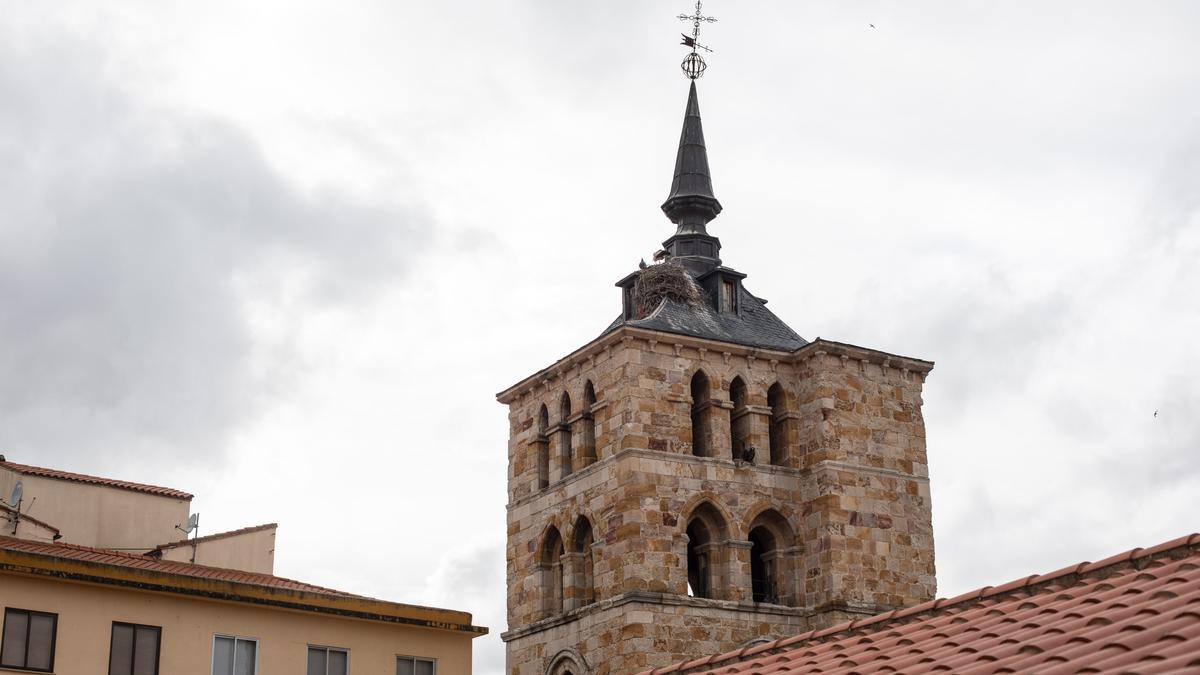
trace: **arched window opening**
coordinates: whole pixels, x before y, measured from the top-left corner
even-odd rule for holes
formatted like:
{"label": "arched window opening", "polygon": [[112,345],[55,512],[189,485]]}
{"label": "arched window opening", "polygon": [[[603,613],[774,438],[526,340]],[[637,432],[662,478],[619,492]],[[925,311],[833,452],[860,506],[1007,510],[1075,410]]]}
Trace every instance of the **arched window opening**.
{"label": "arched window opening", "polygon": [[775,383],[768,389],[768,405],[770,407],[769,438],[770,465],[783,465],[786,460],[786,416],[784,391],[779,383]]}
{"label": "arched window opening", "polygon": [[746,406],[747,392],[745,382],[739,377],[735,377],[730,385],[730,399],[733,404],[733,409],[730,416],[730,434],[733,459],[743,459],[746,455],[750,434],[751,417]]}
{"label": "arched window opening", "polygon": [[562,470],[562,477],[565,478],[573,472],[572,462],[572,432],[570,423],[571,411],[571,403],[569,395],[564,391],[560,403],[560,415],[559,432],[560,459]]}
{"label": "arched window opening", "polygon": [[576,586],[580,606],[585,606],[595,602],[594,577],[594,567],[592,547],[594,542],[592,528],[588,520],[581,516],[575,526],[574,535],[573,550],[580,555]]}
{"label": "arched window opening", "polygon": [[749,537],[751,544],[751,567],[752,597],[754,602],[777,603],[779,598],[775,572],[776,554],[776,543],[774,537],[770,531],[764,527],[758,527],[750,532]]}
{"label": "arched window opening", "polygon": [[580,453],[584,466],[597,460],[596,443],[596,429],[592,409],[597,400],[592,382],[588,380],[585,385],[584,392],[583,427]]}
{"label": "arched window opening", "polygon": [[709,579],[710,575],[710,566],[708,546],[711,542],[711,535],[703,522],[693,521],[687,528],[688,543],[687,554],[688,584],[688,595],[692,597],[710,597]]}
{"label": "arched window opening", "polygon": [[727,537],[724,519],[712,504],[704,503],[696,509],[688,521],[686,532],[687,538],[687,575],[688,595],[693,597],[712,598],[720,597],[722,585],[722,565],[723,561],[722,548]]}
{"label": "arched window opening", "polygon": [[751,594],[754,602],[789,605],[795,603],[793,594],[795,558],[797,552],[794,535],[787,521],[778,511],[768,509],[757,516],[750,524],[748,538],[750,542]]}
{"label": "arched window opening", "polygon": [[537,469],[537,485],[539,490],[548,487],[550,474],[549,465],[549,440],[548,436],[549,420],[547,407],[543,403],[538,414],[537,429],[537,436],[535,440]]}
{"label": "arched window opening", "polygon": [[692,448],[694,456],[710,456],[710,451],[708,432],[708,421],[711,414],[711,399],[708,377],[701,371],[697,371],[693,377],[690,385],[692,401],[691,423],[692,429]]}
{"label": "arched window opening", "polygon": [[557,529],[551,526],[544,536],[540,556],[539,565],[542,575],[543,614],[548,616],[563,612],[564,584],[562,559],[564,552],[563,541]]}

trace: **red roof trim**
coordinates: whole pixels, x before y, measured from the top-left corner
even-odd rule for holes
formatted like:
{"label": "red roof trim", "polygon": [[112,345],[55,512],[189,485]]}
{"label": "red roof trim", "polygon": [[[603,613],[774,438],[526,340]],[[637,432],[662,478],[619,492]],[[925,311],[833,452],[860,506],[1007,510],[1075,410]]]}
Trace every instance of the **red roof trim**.
{"label": "red roof trim", "polygon": [[101,477],[15,463],[10,461],[0,461],[0,467],[24,475],[83,483],[128,490],[148,494],[185,500],[193,500],[193,495],[176,489]]}
{"label": "red roof trim", "polygon": [[197,578],[218,580],[342,597],[362,597],[349,593],[272,575],[172,561],[165,561],[150,556],[62,543],[45,543],[0,536],[0,549],[37,555],[130,568]]}
{"label": "red roof trim", "polygon": [[153,550],[158,551],[194,544],[202,543],[256,532],[269,529],[277,529],[278,523],[268,523],[204,536],[193,539],[184,539],[164,544],[159,545]]}

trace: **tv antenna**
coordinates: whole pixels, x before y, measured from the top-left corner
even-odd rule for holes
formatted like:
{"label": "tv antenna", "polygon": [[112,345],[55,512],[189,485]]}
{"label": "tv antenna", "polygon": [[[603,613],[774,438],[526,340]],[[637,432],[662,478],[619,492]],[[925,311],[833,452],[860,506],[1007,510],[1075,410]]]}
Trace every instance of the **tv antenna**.
{"label": "tv antenna", "polygon": [[197,545],[196,540],[198,535],[199,513],[194,513],[189,516],[185,526],[177,524],[174,528],[182,531],[186,535],[191,534],[192,553],[190,561],[193,565],[195,562]]}
{"label": "tv antenna", "polygon": [[23,499],[23,483],[18,480],[13,487],[10,498],[6,501],[0,498],[0,501],[6,506],[14,510],[14,516],[11,518],[13,525],[12,535],[16,535],[20,519],[21,510],[21,506]]}

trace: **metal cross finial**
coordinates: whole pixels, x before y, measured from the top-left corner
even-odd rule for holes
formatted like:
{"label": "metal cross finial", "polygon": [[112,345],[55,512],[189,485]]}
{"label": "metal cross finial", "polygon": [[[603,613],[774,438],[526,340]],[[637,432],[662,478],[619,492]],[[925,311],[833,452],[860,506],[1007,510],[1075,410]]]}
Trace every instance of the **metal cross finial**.
{"label": "metal cross finial", "polygon": [[697,49],[702,49],[707,52],[713,51],[706,46],[699,43],[698,39],[702,22],[709,23],[713,23],[718,20],[714,17],[702,15],[702,0],[697,0],[694,15],[679,14],[677,18],[682,21],[691,21],[693,24],[692,34],[690,38],[685,35],[683,44],[692,48],[694,53]]}
{"label": "metal cross finial", "polygon": [[712,53],[710,48],[698,42],[701,23],[713,23],[718,20],[714,17],[702,15],[702,0],[697,0],[694,15],[679,14],[677,18],[682,21],[691,21],[693,25],[692,36],[682,34],[682,45],[692,49],[691,53],[685,58],[681,66],[686,76],[690,79],[694,80],[701,77],[707,65],[697,51],[697,49]]}

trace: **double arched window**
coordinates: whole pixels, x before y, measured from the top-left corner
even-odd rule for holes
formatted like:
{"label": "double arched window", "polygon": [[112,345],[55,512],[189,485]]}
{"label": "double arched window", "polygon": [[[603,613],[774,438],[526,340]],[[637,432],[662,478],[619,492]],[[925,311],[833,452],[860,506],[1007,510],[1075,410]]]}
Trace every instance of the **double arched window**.
{"label": "double arched window", "polygon": [[544,531],[538,550],[538,566],[542,599],[541,614],[544,618],[592,604],[596,599],[595,587],[594,538],[591,523],[585,516],[579,516],[569,534],[569,541],[565,541],[557,527],[551,525]]}

